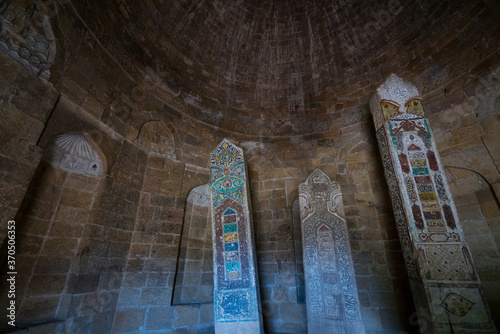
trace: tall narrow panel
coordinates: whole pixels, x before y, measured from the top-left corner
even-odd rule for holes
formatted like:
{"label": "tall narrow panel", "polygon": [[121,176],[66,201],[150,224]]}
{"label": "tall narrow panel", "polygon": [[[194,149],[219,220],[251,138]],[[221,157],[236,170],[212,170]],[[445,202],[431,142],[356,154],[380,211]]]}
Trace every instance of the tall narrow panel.
{"label": "tall narrow panel", "polygon": [[425,319],[427,326],[422,326],[421,331],[425,333],[496,333],[470,253],[469,248],[465,240],[454,203],[443,172],[435,142],[432,136],[416,87],[393,74],[377,90],[370,103],[385,171],[409,277],[419,319]]}
{"label": "tall narrow panel", "polygon": [[263,333],[260,298],[256,266],[256,261],[250,205],[248,193],[248,180],[244,157],[243,150],[227,140],[223,140],[210,156],[211,182],[211,197],[214,261],[214,293],[215,333]]}

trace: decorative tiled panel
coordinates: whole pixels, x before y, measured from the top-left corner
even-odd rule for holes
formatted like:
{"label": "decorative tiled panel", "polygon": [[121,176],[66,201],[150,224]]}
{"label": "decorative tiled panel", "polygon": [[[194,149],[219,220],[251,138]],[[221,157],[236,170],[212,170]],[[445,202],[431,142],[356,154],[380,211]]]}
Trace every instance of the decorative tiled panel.
{"label": "decorative tiled panel", "polygon": [[[241,331],[253,333],[263,333],[262,320],[255,261],[255,253],[248,195],[248,182],[243,152],[241,148],[236,146],[227,140],[223,140],[210,156],[211,184],[210,182],[213,231],[214,265],[214,294],[215,328],[216,333],[236,332]],[[228,328],[225,324],[229,322],[234,323]],[[250,322],[254,322],[253,326]]]}
{"label": "decorative tiled panel", "polygon": [[[415,241],[430,242],[436,240],[454,242],[460,241],[463,237],[462,230],[455,225],[456,213],[451,208],[450,196],[446,195],[442,172],[438,165],[431,133],[425,118],[415,114],[414,118],[399,118],[395,116],[387,122],[390,137],[393,143],[394,153],[399,158],[395,160],[396,167],[400,170],[401,178],[404,182],[404,191],[412,212],[413,224],[408,227]],[[439,234],[440,238],[431,237],[435,234]],[[385,101],[381,101],[381,106],[385,105]]]}
{"label": "decorative tiled panel", "polygon": [[256,318],[257,310],[255,301],[256,297],[254,291],[250,289],[240,289],[242,290],[219,291],[216,294],[215,299],[216,309],[215,309],[217,318],[225,322],[238,321],[253,320]]}
{"label": "decorative tiled panel", "polygon": [[339,186],[333,182],[321,171],[316,169],[299,188],[299,200],[301,220],[303,254],[306,294],[306,300],[308,323],[308,333],[330,332],[334,329],[352,333],[364,333],[364,329],[360,314],[358,295],[351,256],[347,228],[343,212],[342,196]]}
{"label": "decorative tiled panel", "polygon": [[45,151],[44,154],[44,159],[53,166],[68,172],[80,174],[95,177],[100,176],[103,172],[103,163],[97,151],[88,141],[84,135],[75,133],[65,133],[56,136],[52,139],[51,143]]}
{"label": "decorative tiled panel", "polygon": [[[392,74],[378,89],[370,103],[371,110],[377,131],[377,136],[403,249],[403,253],[410,278],[415,279],[411,283],[418,316],[424,318],[429,318],[427,312],[431,312],[432,323],[420,331],[432,333],[448,333],[452,330],[466,333],[470,328],[481,328],[483,333],[496,333],[483,297],[480,282],[476,274],[468,246],[465,241],[454,204],[444,176],[435,144],[416,87]],[[468,316],[468,323],[459,318],[466,309],[474,310],[474,316]]]}
{"label": "decorative tiled panel", "polygon": [[235,289],[248,288],[252,285],[251,274],[255,269],[251,267],[251,258],[249,255],[249,247],[251,247],[251,241],[248,232],[249,228],[248,219],[245,213],[244,206],[231,198],[226,198],[214,211],[214,226],[215,230],[214,239],[214,246],[215,252],[214,256],[215,284],[220,289]]}

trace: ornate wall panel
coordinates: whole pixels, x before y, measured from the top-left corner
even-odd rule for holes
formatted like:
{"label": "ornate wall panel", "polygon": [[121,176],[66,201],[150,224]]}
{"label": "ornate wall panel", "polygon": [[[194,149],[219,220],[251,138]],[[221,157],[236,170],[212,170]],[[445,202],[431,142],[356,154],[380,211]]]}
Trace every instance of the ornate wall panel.
{"label": "ornate wall panel", "polygon": [[481,333],[496,333],[487,305],[483,298],[480,281],[476,274],[468,246],[465,241],[451,194],[446,183],[436,147],[416,87],[392,74],[378,89],[370,103],[371,110],[377,131],[377,136],[387,179],[407,267],[420,319],[431,319],[431,324],[421,331],[432,333],[468,333],[472,330]]}
{"label": "ornate wall panel", "polygon": [[87,140],[84,135],[75,133],[66,133],[55,136],[52,140],[50,144],[44,152],[44,159],[53,166],[68,172],[86,175],[95,177],[100,176],[103,172],[103,163],[97,151]]}
{"label": "ornate wall panel", "polygon": [[248,190],[248,180],[243,150],[227,140],[223,140],[210,156],[211,180],[211,196],[213,239],[214,259],[214,293],[215,327],[216,333],[263,333],[260,299],[256,266],[256,260]]}
{"label": "ornate wall panel", "polygon": [[317,168],[299,188],[299,195],[306,294],[308,333],[365,333],[360,313],[360,308],[350,249],[348,233],[344,214],[341,191],[337,183],[333,182]]}

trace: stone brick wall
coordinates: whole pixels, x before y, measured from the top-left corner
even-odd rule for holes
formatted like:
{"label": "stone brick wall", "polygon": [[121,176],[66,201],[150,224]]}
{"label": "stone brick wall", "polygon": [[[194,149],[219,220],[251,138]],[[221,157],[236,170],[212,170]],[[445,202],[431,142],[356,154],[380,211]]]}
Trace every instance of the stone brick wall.
{"label": "stone brick wall", "polygon": [[447,90],[446,95],[440,90],[429,93],[427,112],[441,157],[446,170],[449,183],[463,226],[466,239],[470,247],[494,321],[498,324],[500,318],[499,311],[499,293],[496,282],[500,279],[499,219],[500,214],[499,187],[500,174],[498,161],[500,149],[498,135],[500,128],[500,111],[498,100],[500,93],[500,68],[496,54],[471,70],[470,74],[460,81],[448,84],[443,90]]}
{"label": "stone brick wall", "polygon": [[213,303],[214,290],[212,232],[209,185],[207,184],[193,188],[190,192],[186,201],[181,238],[176,271],[174,289],[171,303],[175,305],[180,304]]}
{"label": "stone brick wall", "polygon": [[20,64],[14,61],[5,54],[0,54],[0,84],[2,88],[0,93],[2,120],[0,127],[0,220],[5,223],[0,224],[0,239],[2,243],[6,235],[6,221],[14,217],[20,205],[40,159],[42,150],[37,146],[38,139],[44,128],[44,124],[47,120],[53,107],[57,101],[59,93],[51,86],[38,80],[32,80],[31,73]]}
{"label": "stone brick wall", "polygon": [[[170,39],[164,48],[178,58],[168,58],[162,76],[153,60],[142,54],[145,44],[132,42],[135,37],[120,38],[128,30],[113,31],[123,19],[114,9],[82,12],[61,1],[51,18],[57,50],[47,84],[7,54],[0,55],[0,195],[0,237],[3,242],[7,220],[15,217],[19,225],[19,323],[30,326],[19,333],[138,333],[209,333],[213,331],[213,304],[171,305],[183,226],[186,222],[186,198],[191,188],[208,183],[208,155],[224,137],[244,148],[248,161],[259,276],[265,326],[267,333],[304,333],[306,328],[305,307],[297,296],[301,270],[294,242],[293,205],[298,196],[298,186],[317,167],[341,185],[364,324],[368,333],[414,332],[418,327],[367,102],[376,87],[393,71],[417,85],[425,95],[423,101],[450,183],[470,247],[498,325],[500,302],[498,287],[500,231],[498,153],[499,114],[498,89],[498,10],[491,1],[403,2],[407,10],[383,21],[372,18],[383,9],[364,2],[343,9],[328,5],[327,15],[307,9],[313,29],[306,28],[306,20],[292,22],[293,33],[277,41],[263,26],[250,34],[257,37],[238,52],[249,57],[241,62],[230,62],[230,55],[213,50],[209,57],[196,50],[210,50],[218,43],[198,37],[169,20],[171,31],[186,32],[179,40]],[[103,177],[94,179],[57,170],[40,160],[42,151],[56,134],[72,132],[89,134],[106,162]],[[364,43],[353,41],[359,34],[353,26],[362,22],[383,24]],[[304,35],[307,57],[288,39]],[[130,42],[138,53],[132,58],[117,40]],[[229,7],[228,27],[237,22],[240,14]],[[224,25],[214,18],[212,38],[217,38]],[[115,13],[102,30],[97,23],[106,19],[106,13]],[[278,21],[280,32],[285,26],[284,21],[267,19],[268,25]],[[185,10],[177,6],[169,15],[174,17]],[[341,12],[362,14],[344,19]],[[341,33],[328,38],[331,26]],[[262,39],[267,45],[259,51],[257,43]],[[115,40],[114,50],[107,42]],[[131,26],[141,19],[134,17]]]}

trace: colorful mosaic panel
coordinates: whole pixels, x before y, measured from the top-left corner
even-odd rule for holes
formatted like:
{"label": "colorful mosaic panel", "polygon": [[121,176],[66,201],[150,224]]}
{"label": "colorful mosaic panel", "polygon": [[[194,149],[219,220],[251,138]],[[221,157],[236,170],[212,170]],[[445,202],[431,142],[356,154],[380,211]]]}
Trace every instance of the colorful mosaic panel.
{"label": "colorful mosaic panel", "polygon": [[220,167],[223,169],[235,166],[240,163],[244,162],[243,153],[241,149],[234,145],[230,141],[224,140],[212,153],[210,156],[210,162],[212,167],[217,166],[215,167]]}
{"label": "colorful mosaic panel", "polygon": [[229,208],[224,212],[223,216],[224,214],[225,219],[227,219],[226,216],[229,216],[236,215],[236,211],[231,208]]}
{"label": "colorful mosaic panel", "polygon": [[408,113],[424,117],[424,111],[420,99],[412,99],[414,100],[410,100],[405,106],[407,110]]}
{"label": "colorful mosaic panel", "polygon": [[238,262],[226,262],[226,272],[239,272],[240,270],[240,263]]}
{"label": "colorful mosaic panel", "polygon": [[223,141],[219,147],[210,155],[211,165],[211,187],[213,191],[213,205],[216,207],[227,198],[232,198],[244,205],[243,190],[246,180],[246,174],[242,151],[227,141]]}
{"label": "colorful mosaic panel", "polygon": [[394,143],[394,139],[387,136],[385,128],[383,126],[377,130],[376,134],[378,142],[385,174],[388,185],[396,222],[396,225],[402,248],[405,263],[408,274],[410,278],[417,279],[419,278],[417,267],[416,260],[413,256],[413,247],[408,229],[409,223],[403,209],[404,203],[398,186],[395,167],[391,158],[391,153],[390,142]]}
{"label": "colorful mosaic panel", "polygon": [[410,172],[410,170],[407,157],[404,153],[400,153],[402,154],[399,154],[399,159],[403,172],[408,173]]}
{"label": "colorful mosaic panel", "polygon": [[429,151],[427,153],[427,158],[429,162],[429,167],[430,165],[431,170],[436,171],[438,170],[438,167],[436,158],[434,153],[435,152]]}
{"label": "colorful mosaic panel", "polygon": [[[248,228],[244,208],[240,203],[228,198],[218,206],[214,213],[215,231],[215,238],[218,242],[214,244],[215,253],[214,262],[214,271],[217,272],[217,285],[219,289],[245,288],[249,287],[250,280],[248,251],[249,241],[247,232]],[[235,263],[239,262],[239,267],[233,264],[228,266],[227,263]]]}
{"label": "colorful mosaic panel", "polygon": [[412,168],[413,175],[424,175],[429,174],[429,172],[428,168],[424,167],[420,167],[416,168]]}
{"label": "colorful mosaic panel", "polygon": [[444,220],[427,220],[427,225],[429,233],[430,232],[436,232],[434,233],[442,232],[446,232],[446,227],[444,222],[442,221]]}
{"label": "colorful mosaic panel", "polygon": [[397,115],[400,113],[399,108],[399,106],[395,103],[387,101],[382,101],[381,104],[385,120],[389,119],[395,115]]}
{"label": "colorful mosaic panel", "polygon": [[425,159],[412,159],[411,162],[411,166],[414,167],[426,167],[427,165],[427,163]]}
{"label": "colorful mosaic panel", "polygon": [[439,219],[441,218],[441,212],[439,211],[424,211],[424,217],[426,220],[430,220]]}
{"label": "colorful mosaic panel", "polygon": [[257,315],[254,303],[255,297],[255,293],[250,290],[233,290],[231,291],[219,291],[216,296],[216,314],[220,320],[254,320]]}
{"label": "colorful mosaic panel", "polygon": [[422,217],[421,211],[419,206],[415,204],[412,207],[413,216],[417,227],[419,230],[423,230],[424,228],[424,223]]}
{"label": "colorful mosaic panel", "polygon": [[[446,228],[443,229],[444,222],[443,217],[447,218],[443,205],[447,205],[448,201],[442,181],[442,177],[439,170],[435,153],[430,148],[430,133],[425,119],[420,118],[408,119],[399,119],[396,117],[389,121],[389,127],[392,138],[398,157],[399,166],[404,176],[405,187],[409,198],[412,203],[412,210],[415,226],[419,231],[436,233],[439,232],[447,232]],[[455,227],[453,213],[449,208],[449,214],[450,224],[446,224],[450,229]],[[436,237],[428,240],[442,240]],[[427,235],[426,235],[421,237],[427,240]]]}
{"label": "colorful mosaic panel", "polygon": [[236,233],[228,233],[224,234],[224,241],[227,242],[237,242],[238,240],[238,234]]}
{"label": "colorful mosaic panel", "polygon": [[[214,257],[214,292],[215,330],[221,322],[231,322],[231,330],[238,333],[251,321],[256,321],[255,328],[261,327],[260,299],[256,289],[257,285],[256,269],[254,265],[255,253],[252,238],[250,209],[248,199],[248,181],[244,159],[243,150],[227,140],[223,140],[210,156],[212,215],[212,221],[214,229],[213,241]],[[245,323],[240,326],[240,321]]]}
{"label": "colorful mosaic panel", "polygon": [[433,192],[433,187],[431,183],[427,183],[425,184],[417,184],[417,186],[418,192],[422,193],[429,192]]}
{"label": "colorful mosaic panel", "polygon": [[231,176],[223,176],[215,181],[212,186],[213,189],[218,192],[226,193],[228,194],[233,192],[240,188],[244,183],[245,182],[241,179],[237,177]]}
{"label": "colorful mosaic panel", "polygon": [[[474,329],[488,329],[488,332],[496,332],[480,289],[480,283],[477,279],[467,246],[463,240],[461,230],[449,191],[446,185],[435,146],[423,110],[416,87],[392,74],[377,90],[370,104],[387,181],[390,189],[391,198],[401,240],[403,252],[409,275],[416,278],[418,283],[412,285],[418,316],[427,319],[431,322],[430,326],[440,332],[475,332]],[[404,105],[399,114],[391,113],[387,101],[396,101],[398,106]],[[415,277],[413,258],[419,263]],[[408,158],[408,162],[403,159],[404,155]],[[425,226],[421,230],[422,220]]]}
{"label": "colorful mosaic panel", "polygon": [[428,183],[432,183],[430,176],[426,175],[424,176],[415,176],[414,179],[417,184]]}
{"label": "colorful mosaic panel", "polygon": [[225,224],[224,227],[224,233],[229,233],[238,231],[237,230],[237,224],[235,223],[231,224]]}
{"label": "colorful mosaic panel", "polygon": [[239,250],[238,219],[237,212],[233,208],[229,207],[223,212],[223,230],[224,250],[225,254],[224,259],[225,263],[224,270],[225,279],[241,279],[241,266],[239,260]]}
{"label": "colorful mosaic panel", "polygon": [[436,200],[437,198],[435,193],[433,192],[426,192],[424,193],[419,193],[419,197],[421,201],[429,201]]}
{"label": "colorful mosaic panel", "polygon": [[213,196],[213,203],[216,208],[222,201],[223,201],[227,198],[230,198],[237,201],[242,204],[243,204],[244,199],[243,198],[243,190],[241,187],[230,193],[222,192],[215,192]]}
{"label": "colorful mosaic panel", "polygon": [[224,257],[226,262],[234,262],[239,260],[239,253],[237,252],[226,252]]}
{"label": "colorful mosaic panel", "polygon": [[225,251],[238,251],[238,242],[233,242],[229,243],[225,243],[224,246]]}

